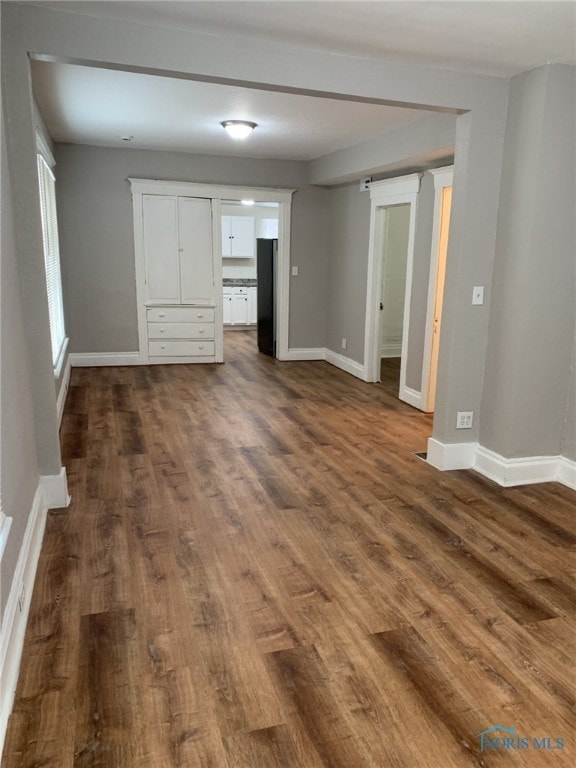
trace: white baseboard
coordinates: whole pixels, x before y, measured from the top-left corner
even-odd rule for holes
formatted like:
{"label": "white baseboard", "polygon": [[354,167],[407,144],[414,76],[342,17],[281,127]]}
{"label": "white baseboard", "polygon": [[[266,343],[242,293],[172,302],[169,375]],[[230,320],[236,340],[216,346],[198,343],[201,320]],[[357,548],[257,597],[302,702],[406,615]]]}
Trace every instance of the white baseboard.
{"label": "white baseboard", "polygon": [[325,360],[329,363],[354,376],[363,380],[366,380],[366,371],[364,365],[329,349],[326,349],[326,353]]}
{"label": "white baseboard", "polygon": [[401,342],[397,343],[382,344],[381,349],[381,358],[394,358],[401,357],[402,350],[402,346]]}
{"label": "white baseboard", "polygon": [[559,482],[576,490],[576,462],[561,456],[538,456],[515,458],[506,458],[477,443],[445,444],[431,437],[428,441],[427,458],[428,463],[441,470],[472,469],[502,486],[507,487],[546,482]]}
{"label": "white baseboard", "polygon": [[291,361],[322,360],[326,359],[326,348],[290,348],[286,356],[281,359]]}
{"label": "white baseboard", "polygon": [[5,515],[0,507],[0,567],[1,565],[2,559],[7,543],[10,530],[13,520],[13,518]]}
{"label": "white baseboard", "polygon": [[474,469],[483,475],[505,487],[546,482],[560,482],[572,488],[576,488],[576,463],[561,456],[538,456],[515,458],[506,458],[489,449],[479,445],[476,454]]}
{"label": "white baseboard", "polygon": [[473,442],[469,443],[445,444],[433,438],[429,438],[427,448],[427,459],[428,463],[441,470],[471,469],[474,465],[477,443]]}
{"label": "white baseboard", "polygon": [[405,386],[401,391],[402,396],[401,398],[403,401],[420,410],[425,410],[423,406],[422,393]]}
{"label": "white baseboard", "polygon": [[560,455],[558,470],[558,481],[571,488],[576,490],[576,462]]}
{"label": "white baseboard", "polygon": [[68,493],[66,470],[64,466],[58,475],[40,476],[39,486],[43,497],[43,502],[47,509],[61,508],[69,506],[70,501],[70,497]]}
{"label": "white baseboard", "polygon": [[70,356],[68,356],[64,370],[57,400],[57,414],[58,426],[60,427],[63,415],[67,395],[68,391],[71,372],[71,365]]}
{"label": "white baseboard", "polygon": [[0,755],[2,752],[8,720],[12,708],[17,684],[26,626],[37,567],[41,549],[46,521],[46,507],[43,501],[43,494],[40,485],[35,494],[4,614],[0,636],[0,689],[2,693],[0,700]]}
{"label": "white baseboard", "polygon": [[89,367],[112,366],[143,365],[142,357],[139,352],[127,352],[125,353],[69,353],[69,359],[72,367]]}

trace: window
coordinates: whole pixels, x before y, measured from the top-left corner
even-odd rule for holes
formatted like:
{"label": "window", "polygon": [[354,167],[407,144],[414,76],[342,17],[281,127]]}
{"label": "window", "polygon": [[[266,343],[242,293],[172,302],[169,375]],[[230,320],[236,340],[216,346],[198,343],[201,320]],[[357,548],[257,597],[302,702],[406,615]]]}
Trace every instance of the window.
{"label": "window", "polygon": [[60,264],[59,243],[57,222],[55,188],[55,177],[43,155],[39,153],[37,157],[43,237],[44,256],[48,299],[50,329],[52,349],[52,358],[54,367],[57,373],[63,360],[66,342]]}

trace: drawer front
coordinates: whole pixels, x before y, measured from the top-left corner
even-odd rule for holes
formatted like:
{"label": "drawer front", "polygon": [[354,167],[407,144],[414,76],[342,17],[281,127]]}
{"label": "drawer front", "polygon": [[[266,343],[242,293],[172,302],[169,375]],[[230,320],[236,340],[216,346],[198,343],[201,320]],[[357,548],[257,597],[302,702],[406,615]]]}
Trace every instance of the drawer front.
{"label": "drawer front", "polygon": [[213,341],[185,341],[169,340],[161,341],[149,341],[148,346],[149,357],[207,357],[214,356],[215,352],[215,346]]}
{"label": "drawer front", "polygon": [[203,339],[214,340],[214,323],[173,322],[161,323],[152,323],[148,322],[148,339]]}
{"label": "drawer front", "polygon": [[213,323],[215,319],[215,312],[213,308],[195,307],[164,307],[160,308],[148,308],[147,313],[147,319],[149,323]]}

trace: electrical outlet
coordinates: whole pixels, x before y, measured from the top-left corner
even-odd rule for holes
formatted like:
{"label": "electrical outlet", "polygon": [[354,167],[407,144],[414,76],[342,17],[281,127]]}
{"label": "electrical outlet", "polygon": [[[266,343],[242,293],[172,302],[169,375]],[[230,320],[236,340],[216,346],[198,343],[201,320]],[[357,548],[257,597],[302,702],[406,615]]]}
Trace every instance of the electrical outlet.
{"label": "electrical outlet", "polygon": [[341,344],[341,348],[344,350],[348,349],[347,348],[347,340],[346,338],[342,338]]}
{"label": "electrical outlet", "polygon": [[24,585],[22,585],[19,597],[18,598],[18,604],[19,612],[22,613],[24,609],[25,601],[25,589]]}
{"label": "electrical outlet", "polygon": [[473,412],[457,412],[457,416],[456,429],[468,429],[472,428],[473,420]]}

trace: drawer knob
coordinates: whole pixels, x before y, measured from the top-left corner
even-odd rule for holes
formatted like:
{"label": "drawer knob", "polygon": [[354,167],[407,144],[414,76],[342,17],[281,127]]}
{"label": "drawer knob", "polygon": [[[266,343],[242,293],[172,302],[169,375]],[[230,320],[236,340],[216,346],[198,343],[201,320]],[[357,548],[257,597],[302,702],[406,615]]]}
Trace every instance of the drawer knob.
{"label": "drawer knob", "polygon": [[161,345],[161,349],[166,349],[166,346],[165,345]]}
{"label": "drawer knob", "polygon": [[201,345],[198,346],[199,350],[200,350],[204,349],[204,345],[199,344]]}
{"label": "drawer knob", "polygon": [[205,333],[204,332],[204,329],[199,329],[198,333],[199,332],[201,334]]}
{"label": "drawer knob", "polygon": [[160,330],[161,333],[163,333],[166,331],[164,330],[166,329],[162,328]]}
{"label": "drawer knob", "polygon": [[159,317],[165,317],[165,313],[159,313]]}
{"label": "drawer knob", "polygon": [[202,314],[198,314],[197,317],[201,319],[205,316]]}

